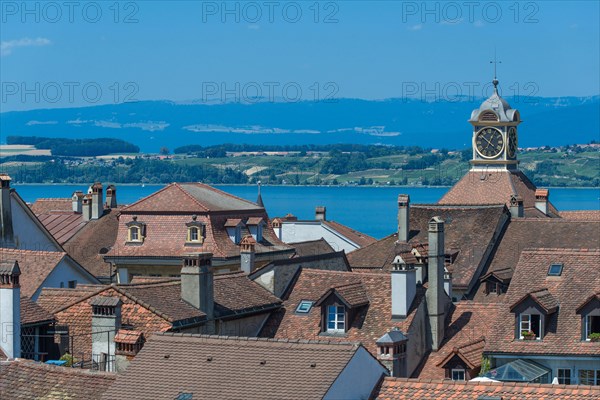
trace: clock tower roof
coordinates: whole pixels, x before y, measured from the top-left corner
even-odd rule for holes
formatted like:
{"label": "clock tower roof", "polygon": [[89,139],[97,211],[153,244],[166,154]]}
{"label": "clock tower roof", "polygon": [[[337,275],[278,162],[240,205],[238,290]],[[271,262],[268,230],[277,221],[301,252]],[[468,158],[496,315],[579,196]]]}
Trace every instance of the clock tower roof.
{"label": "clock tower roof", "polygon": [[489,98],[484,101],[478,109],[473,110],[469,122],[473,123],[488,122],[519,122],[519,114],[517,110],[512,108],[498,93],[498,79],[493,79],[494,89],[494,93]]}

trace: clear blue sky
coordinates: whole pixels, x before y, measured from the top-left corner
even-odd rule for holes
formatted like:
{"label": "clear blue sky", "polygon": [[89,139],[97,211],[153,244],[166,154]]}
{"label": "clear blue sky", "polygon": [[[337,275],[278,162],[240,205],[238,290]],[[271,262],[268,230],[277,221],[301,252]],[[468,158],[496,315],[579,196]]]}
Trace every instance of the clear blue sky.
{"label": "clear blue sky", "polygon": [[[130,97],[138,100],[155,99],[186,100],[207,97],[207,82],[234,88],[236,83],[251,96],[258,85],[266,96],[271,81],[275,97],[281,96],[282,86],[291,83],[303,90],[303,98],[314,97],[316,81],[322,97],[334,91],[336,96],[375,99],[403,96],[409,84],[440,91],[445,87],[468,94],[469,85],[490,82],[493,71],[489,62],[496,48],[500,61],[498,73],[503,89],[518,87],[522,95],[532,91],[541,96],[586,96],[600,94],[600,13],[598,1],[472,2],[472,9],[463,2],[368,2],[356,1],[318,2],[229,2],[224,10],[222,2],[173,2],[149,1],[123,2],[76,2],[71,10],[60,1],[55,3],[29,2],[24,10],[22,2],[2,1],[1,50],[2,111],[90,104],[90,98],[97,99],[94,93],[82,94],[84,85],[94,83],[88,90],[102,89],[103,94],[97,103],[109,103]],[[24,95],[23,90],[38,92],[39,100],[32,94]]]}

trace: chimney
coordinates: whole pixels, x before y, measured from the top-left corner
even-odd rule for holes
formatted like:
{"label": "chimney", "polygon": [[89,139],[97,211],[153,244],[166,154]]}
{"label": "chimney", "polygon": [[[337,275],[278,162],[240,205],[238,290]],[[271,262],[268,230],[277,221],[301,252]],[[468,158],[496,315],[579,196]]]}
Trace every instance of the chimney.
{"label": "chimney", "polygon": [[108,207],[108,208],[113,209],[117,208],[117,204],[116,189],[115,185],[110,185],[107,187],[106,196],[106,203]]}
{"label": "chimney", "polygon": [[405,263],[400,256],[396,256],[392,264],[391,279],[391,292],[392,314],[392,319],[397,319],[406,318],[409,310],[416,294],[416,271],[414,265]]}
{"label": "chimney", "polygon": [[315,219],[321,221],[326,221],[326,207],[324,206],[317,206],[315,210]]}
{"label": "chimney", "polygon": [[14,247],[14,236],[10,193],[11,193],[10,183],[11,179],[9,175],[5,174],[0,174],[0,184],[1,188],[0,203],[0,231],[1,235],[0,240],[0,244],[4,247]]}
{"label": "chimney", "polygon": [[388,370],[391,377],[408,377],[406,351],[408,339],[396,326],[394,328],[376,341],[379,350],[378,359]]}
{"label": "chimney", "polygon": [[116,371],[115,355],[116,347],[114,338],[121,325],[121,307],[122,303],[119,297],[96,296],[90,302],[92,309],[92,360],[97,363],[100,371]]}
{"label": "chimney", "polygon": [[103,202],[103,191],[102,184],[96,181],[92,187],[92,210],[91,219],[99,219],[103,214],[104,209]]}
{"label": "chimney", "polygon": [[523,200],[521,196],[512,194],[510,200],[510,213],[512,218],[521,218],[525,215],[524,214]]}
{"label": "chimney", "polygon": [[548,206],[549,190],[547,189],[537,189],[535,192],[535,207],[539,210],[546,215],[548,215]]}
{"label": "chimney", "polygon": [[72,196],[72,209],[74,213],[76,213],[81,214],[82,212],[83,199],[84,195],[83,195],[82,191],[75,191]]}
{"label": "chimney", "polygon": [[444,338],[445,309],[444,278],[445,251],[444,246],[444,222],[440,217],[436,216],[429,221],[428,236],[429,251],[428,252],[428,288],[426,294],[427,309],[428,313],[431,332],[432,346],[432,350],[437,351]]}
{"label": "chimney", "polygon": [[21,273],[17,261],[0,261],[0,347],[8,358],[21,358],[21,329],[20,306],[20,291],[19,278]]}
{"label": "chimney", "polygon": [[213,287],[214,281],[212,265],[212,253],[199,253],[183,257],[183,266],[181,272],[181,298],[188,303],[205,313],[208,321],[206,327],[208,331],[204,333],[214,333],[214,291]]}
{"label": "chimney", "polygon": [[452,275],[447,269],[444,273],[444,290],[450,299],[453,300],[452,289]]}
{"label": "chimney", "polygon": [[409,237],[410,230],[409,225],[409,206],[410,200],[409,195],[405,194],[400,194],[398,197],[398,241],[403,242],[407,242]]}
{"label": "chimney", "polygon": [[92,215],[92,194],[88,194],[83,197],[82,204],[82,211],[83,219],[84,221],[88,221],[91,219]]}
{"label": "chimney", "polygon": [[247,275],[253,272],[255,263],[255,246],[256,242],[251,235],[246,235],[242,240],[240,244],[241,248],[240,253],[241,264],[240,267]]}
{"label": "chimney", "polygon": [[274,218],[271,222],[273,229],[276,235],[279,240],[282,240],[282,222],[280,218]]}

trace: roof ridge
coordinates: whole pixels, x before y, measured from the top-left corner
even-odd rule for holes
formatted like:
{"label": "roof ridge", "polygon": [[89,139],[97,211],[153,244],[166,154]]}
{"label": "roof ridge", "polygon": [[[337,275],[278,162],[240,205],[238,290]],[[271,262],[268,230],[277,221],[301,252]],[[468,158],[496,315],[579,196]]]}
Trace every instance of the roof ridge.
{"label": "roof ridge", "polygon": [[153,334],[153,337],[149,340],[160,340],[159,337],[168,337],[191,338],[206,339],[218,341],[244,342],[263,343],[282,343],[308,345],[314,344],[339,346],[343,347],[352,346],[358,347],[363,345],[360,341],[349,341],[327,340],[299,339],[277,338],[257,337],[253,337],[218,335],[188,333],[172,332],[158,332]]}
{"label": "roof ridge", "polygon": [[515,386],[560,389],[558,388],[567,389],[584,389],[600,392],[600,386],[578,385],[560,385],[545,383],[517,382],[505,382],[483,381],[454,381],[447,379],[408,378],[387,377],[383,380],[401,382],[419,383],[442,384],[461,386]]}
{"label": "roof ridge", "polygon": [[171,184],[176,187],[181,191],[194,202],[199,206],[203,208],[206,212],[210,211],[207,207],[202,204],[193,196],[186,190],[180,185],[185,184],[187,183],[180,183],[174,182],[176,183]]}
{"label": "roof ridge", "polygon": [[164,191],[168,188],[174,184],[167,184],[162,188],[155,192],[154,192],[147,196],[142,198],[131,204],[123,208],[122,211],[126,211],[130,208],[141,203],[142,202],[155,196]]}
{"label": "roof ridge", "polygon": [[600,249],[578,248],[553,248],[535,247],[522,249],[522,252],[530,253],[543,254],[553,254],[576,255],[595,255],[600,254]]}
{"label": "roof ridge", "polygon": [[205,184],[201,182],[189,182],[181,184],[191,184],[204,187],[214,192],[216,192],[227,195],[228,196],[236,199],[256,206],[264,209],[264,207],[261,207],[254,203],[246,199],[239,197],[227,192],[221,190],[209,185]]}

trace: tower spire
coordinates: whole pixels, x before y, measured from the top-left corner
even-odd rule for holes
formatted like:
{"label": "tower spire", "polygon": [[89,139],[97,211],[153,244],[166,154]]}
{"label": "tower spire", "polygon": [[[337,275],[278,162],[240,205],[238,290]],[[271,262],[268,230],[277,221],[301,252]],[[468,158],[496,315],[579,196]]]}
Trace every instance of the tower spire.
{"label": "tower spire", "polygon": [[494,60],[489,62],[494,64],[494,78],[492,82],[494,86],[494,90],[496,94],[497,92],[497,87],[499,82],[497,78],[497,64],[502,63],[502,62],[497,60],[496,51],[496,49],[494,49]]}
{"label": "tower spire", "polygon": [[261,181],[259,181],[257,182],[258,190],[258,195],[256,203],[259,206],[264,208],[264,205],[261,194]]}

